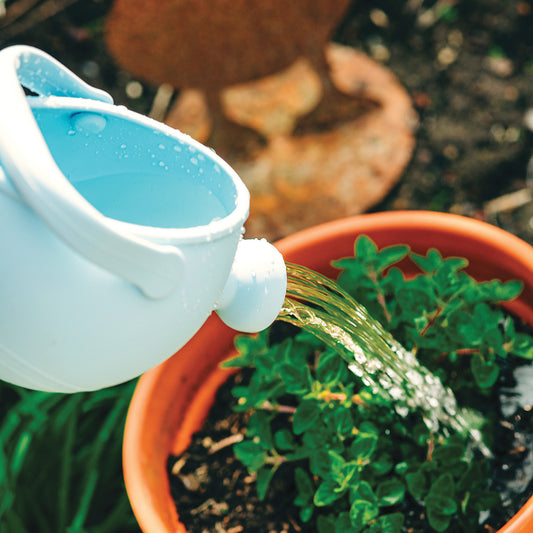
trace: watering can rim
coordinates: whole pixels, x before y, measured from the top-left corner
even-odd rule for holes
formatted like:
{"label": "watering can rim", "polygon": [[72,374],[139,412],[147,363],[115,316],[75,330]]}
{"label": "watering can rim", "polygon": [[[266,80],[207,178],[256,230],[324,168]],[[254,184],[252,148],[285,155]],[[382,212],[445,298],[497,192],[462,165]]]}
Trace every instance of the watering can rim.
{"label": "watering can rim", "polygon": [[[216,162],[231,181],[235,189],[235,206],[227,215],[207,224],[185,228],[171,228],[140,225],[106,217],[109,224],[115,227],[120,231],[127,231],[149,239],[171,240],[176,243],[193,243],[211,241],[222,238],[243,226],[249,214],[250,193],[234,169],[224,159],[217,157]],[[30,108],[49,108],[56,107],[61,110],[74,113],[79,112],[92,112],[107,116],[122,118],[140,125],[153,128],[154,134],[169,135],[174,138],[180,140],[193,147],[209,159],[213,160],[214,151],[198,142],[188,135],[165,124],[130,110],[123,106],[118,106],[107,102],[77,97],[55,96],[30,96],[28,100]],[[7,173],[1,173],[2,165],[0,160],[0,193],[6,193],[18,201],[23,201],[16,189],[11,185]]]}

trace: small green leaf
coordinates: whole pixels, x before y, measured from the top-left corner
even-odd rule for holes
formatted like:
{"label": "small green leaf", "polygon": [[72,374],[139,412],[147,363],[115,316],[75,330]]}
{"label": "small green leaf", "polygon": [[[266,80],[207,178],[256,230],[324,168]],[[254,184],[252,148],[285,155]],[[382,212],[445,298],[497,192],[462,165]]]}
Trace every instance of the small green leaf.
{"label": "small green leaf", "polygon": [[523,333],[516,333],[513,340],[511,345],[510,350],[513,354],[529,360],[533,359],[533,338],[530,336]]}
{"label": "small green leaf", "polygon": [[233,449],[236,456],[251,472],[257,472],[266,462],[267,455],[264,449],[257,443],[251,440],[245,440],[234,445]]}
{"label": "small green leaf", "polygon": [[428,520],[432,528],[439,532],[445,531],[450,523],[451,517],[457,510],[457,506],[454,500],[445,496],[432,493],[426,497],[425,502]]}
{"label": "small green leaf", "polygon": [[495,291],[494,298],[501,301],[509,301],[514,299],[519,296],[523,289],[524,285],[522,281],[516,280],[513,280],[502,283],[499,283]]}
{"label": "small green leaf", "polygon": [[277,431],[274,435],[274,443],[277,449],[285,451],[286,450],[290,450],[294,449],[296,445],[291,431],[286,428],[284,428]]}
{"label": "small green leaf", "polygon": [[264,500],[268,491],[268,488],[273,477],[275,472],[274,468],[262,467],[257,472],[257,478],[256,483],[259,501],[263,501]]}
{"label": "small green leaf", "polygon": [[405,492],[405,488],[402,482],[396,478],[390,479],[380,483],[377,488],[376,494],[380,506],[387,506],[394,505],[403,500]]}
{"label": "small green leaf", "polygon": [[433,460],[438,462],[445,466],[455,463],[461,460],[464,454],[464,446],[457,444],[444,444],[436,447],[434,451],[432,456]]}
{"label": "small green leaf", "polygon": [[506,352],[503,343],[503,337],[502,332],[498,329],[492,329],[483,333],[482,341],[480,347],[481,354],[486,357],[490,356],[491,354],[495,354],[502,357],[506,355]]}
{"label": "small green leaf", "polygon": [[327,449],[331,439],[331,435],[327,427],[322,419],[319,419],[313,427],[311,431],[306,431],[303,435],[302,439],[305,446],[316,451],[323,451],[327,456]]}
{"label": "small green leaf", "polygon": [[439,476],[431,485],[429,496],[437,495],[441,497],[453,498],[455,491],[455,486],[453,478],[451,474],[447,473]]}
{"label": "small green leaf", "polygon": [[344,364],[337,352],[330,350],[326,350],[320,355],[318,365],[316,371],[316,376],[317,380],[323,383],[329,383],[336,379],[339,373],[340,367]]}
{"label": "small green leaf", "polygon": [[307,366],[303,367],[299,367],[288,364],[282,364],[279,370],[281,379],[286,385],[287,392],[294,394],[304,394],[308,392],[310,388],[309,370]]}
{"label": "small green leaf", "polygon": [[307,523],[311,518],[313,514],[315,508],[311,505],[307,505],[309,506],[302,507],[300,510],[300,518],[303,523]]}
{"label": "small green leaf", "polygon": [[361,436],[378,438],[379,436],[379,431],[377,427],[371,422],[367,421],[363,421],[358,427],[358,434]]}
{"label": "small green leaf", "polygon": [[331,459],[326,450],[321,448],[317,449],[313,446],[310,456],[310,469],[312,474],[320,477],[324,479],[327,478],[330,471],[330,467]]}
{"label": "small green leaf", "polygon": [[370,464],[372,469],[376,475],[381,476],[386,474],[392,470],[393,466],[393,462],[391,456],[386,453],[382,453],[378,458],[374,458]]}
{"label": "small green leaf", "polygon": [[378,256],[378,263],[377,267],[379,272],[381,272],[392,265],[400,261],[406,257],[411,249],[406,245],[393,245],[384,248],[379,251]]}
{"label": "small green leaf", "polygon": [[336,432],[338,436],[342,439],[344,439],[351,436],[354,425],[354,421],[349,409],[340,406],[335,410],[334,415],[334,419]]}
{"label": "small green leaf", "polygon": [[316,491],[314,495],[313,501],[315,505],[319,507],[329,505],[343,496],[344,492],[336,490],[340,487],[333,479],[329,478],[321,483]]}
{"label": "small green leaf", "polygon": [[471,369],[476,382],[480,388],[488,388],[493,386],[496,382],[499,375],[499,367],[494,360],[489,361],[485,361],[479,353],[473,353],[471,360]]}
{"label": "small green leaf", "polygon": [[397,474],[402,475],[404,475],[407,471],[409,467],[409,465],[406,461],[402,461],[402,462],[396,464],[394,468],[394,470]]}
{"label": "small green leaf", "polygon": [[256,411],[249,418],[247,430],[247,436],[251,438],[257,437],[262,448],[266,450],[273,448],[273,440],[270,422],[271,422],[269,414],[264,411]]}
{"label": "small green leaf", "polygon": [[349,515],[352,526],[356,528],[365,526],[379,514],[379,509],[376,503],[370,501],[365,499],[357,499],[352,502]]}
{"label": "small green leaf", "polygon": [[419,471],[408,473],[405,477],[408,489],[414,498],[418,499],[422,499],[427,489],[426,481],[426,477],[423,472]]}
{"label": "small green leaf", "polygon": [[330,469],[332,473],[336,474],[340,474],[342,470],[345,466],[346,462],[343,456],[333,450],[328,450],[327,453],[329,469]]}
{"label": "small green leaf", "polygon": [[352,499],[365,500],[370,502],[377,505],[378,500],[370,484],[366,481],[360,481],[352,490]]}
{"label": "small green leaf", "polygon": [[453,515],[457,511],[457,506],[455,502],[452,498],[434,493],[430,493],[425,500],[426,507],[436,513],[449,516]]}
{"label": "small green leaf", "polygon": [[362,531],[362,527],[353,527],[351,521],[349,512],[341,512],[336,518],[334,525],[334,529],[327,532],[328,533],[359,533]]}
{"label": "small green leaf", "polygon": [[364,462],[368,460],[372,455],[377,445],[377,437],[373,435],[359,433],[357,437],[352,444],[350,448],[350,457],[359,462]]}
{"label": "small green leaf", "polygon": [[450,271],[457,272],[464,269],[469,265],[469,261],[465,258],[461,257],[446,257],[443,262]]}
{"label": "small green leaf", "polygon": [[443,262],[441,254],[435,249],[430,249],[425,256],[414,253],[411,253],[409,257],[423,272],[431,273],[436,272]]}
{"label": "small green leaf", "polygon": [[238,368],[252,366],[254,362],[255,355],[268,351],[268,333],[266,330],[256,335],[239,335],[235,337],[234,344],[239,354],[221,363],[222,368]]}
{"label": "small green leaf", "polygon": [[450,523],[451,519],[449,515],[444,514],[440,514],[433,510],[427,509],[427,517],[430,525],[432,529],[440,533],[446,531]]}
{"label": "small green leaf", "polygon": [[368,236],[364,235],[360,235],[355,242],[355,252],[354,256],[357,258],[361,258],[366,260],[374,258],[378,254],[378,249],[375,243]]}
{"label": "small green leaf", "polygon": [[315,492],[315,488],[311,479],[307,472],[301,468],[297,468],[295,471],[295,483],[298,491],[298,495],[294,501],[295,505],[300,506],[307,505],[313,498]]}
{"label": "small green leaf", "polygon": [[460,478],[457,484],[457,489],[460,491],[466,491],[471,490],[477,486],[485,483],[488,477],[488,469],[486,464],[479,461],[471,461],[468,465],[467,469]]}
{"label": "small green leaf", "polygon": [[491,509],[501,504],[501,496],[497,493],[493,491],[485,490],[475,490],[470,495],[469,502],[469,507],[477,511],[483,511]]}
{"label": "small green leaf", "polygon": [[259,353],[255,355],[254,361],[257,371],[266,376],[270,376],[275,370],[275,360],[272,356],[270,352],[264,353]]}
{"label": "small green leaf", "polygon": [[319,403],[315,400],[303,400],[297,408],[292,420],[294,433],[298,435],[310,428],[317,422],[320,416],[320,408]]}
{"label": "small green leaf", "polygon": [[377,519],[377,523],[380,527],[380,533],[401,533],[405,519],[404,515],[400,513],[393,513],[381,516]]}

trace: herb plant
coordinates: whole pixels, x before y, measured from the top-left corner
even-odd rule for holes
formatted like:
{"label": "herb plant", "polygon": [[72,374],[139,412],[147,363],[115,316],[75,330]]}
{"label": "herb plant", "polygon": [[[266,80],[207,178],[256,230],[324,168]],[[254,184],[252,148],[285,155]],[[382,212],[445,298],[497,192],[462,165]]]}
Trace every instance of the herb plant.
{"label": "herb plant", "polygon": [[[400,533],[404,526],[436,531],[475,531],[478,526],[480,513],[500,504],[499,494],[488,490],[490,460],[471,448],[466,437],[458,434],[431,434],[416,412],[400,418],[387,399],[375,394],[356,377],[337,353],[306,332],[291,332],[279,340],[274,327],[254,337],[242,335],[236,339],[238,355],[224,365],[236,367],[251,367],[253,371],[248,384],[235,387],[233,393],[237,399],[236,410],[249,413],[245,439],[234,445],[235,456],[256,476],[259,497],[264,499],[272,478],[279,468],[292,468],[296,490],[294,503],[299,509],[301,522],[315,521],[318,533]],[[494,394],[501,367],[506,360],[533,359],[533,338],[515,329],[515,323],[498,304],[516,297],[523,287],[520,281],[477,282],[465,272],[466,258],[444,258],[434,248],[424,256],[411,253],[407,246],[390,246],[381,250],[365,235],[356,240],[354,257],[340,259],[332,264],[342,270],[338,282],[424,364],[456,392],[460,404],[484,411],[484,429],[488,441],[491,413],[486,406],[488,397]],[[408,280],[396,265],[403,260],[413,261],[422,273]]]}

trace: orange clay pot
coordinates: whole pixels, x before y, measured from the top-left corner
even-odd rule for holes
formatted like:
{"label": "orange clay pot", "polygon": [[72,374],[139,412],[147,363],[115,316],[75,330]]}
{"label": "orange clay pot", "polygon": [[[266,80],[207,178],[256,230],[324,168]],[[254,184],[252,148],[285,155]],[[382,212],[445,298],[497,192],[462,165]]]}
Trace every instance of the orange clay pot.
{"label": "orange clay pot", "polygon": [[[234,333],[213,315],[191,341],[171,358],[147,373],[141,378],[132,399],[125,428],[123,455],[125,483],[134,513],[144,533],[186,533],[186,528],[180,523],[169,489],[166,467],[168,454],[178,454],[186,449],[194,431],[200,428],[213,402],[216,391],[230,373],[219,368],[218,364],[232,353]],[[407,243],[415,253],[425,253],[428,248],[435,247],[445,256],[461,256],[470,259],[469,273],[479,280],[494,279],[521,279],[525,286],[521,296],[506,307],[533,327],[533,247],[507,232],[482,222],[450,214],[412,211],[408,212],[388,212],[358,216],[328,223],[297,233],[278,242],[277,246],[287,261],[301,264],[329,275],[336,275],[330,263],[334,259],[351,255],[355,238],[361,233],[370,236],[380,247],[400,243]],[[520,511],[498,533],[533,533],[533,496]],[[405,273],[414,272],[414,267],[405,262]]]}

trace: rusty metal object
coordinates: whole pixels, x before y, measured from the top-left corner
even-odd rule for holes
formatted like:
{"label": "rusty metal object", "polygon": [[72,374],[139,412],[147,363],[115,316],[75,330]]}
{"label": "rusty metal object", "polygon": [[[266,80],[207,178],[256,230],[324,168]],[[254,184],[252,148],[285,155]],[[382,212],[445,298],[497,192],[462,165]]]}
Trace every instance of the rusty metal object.
{"label": "rusty metal object", "polygon": [[106,21],[106,41],[111,54],[121,66],[142,79],[155,83],[169,83],[177,88],[200,88],[209,92],[233,84],[260,78],[288,67],[299,57],[320,57],[325,46],[349,5],[351,0],[292,0],[288,2],[283,0],[264,1],[250,0],[116,0]]}

